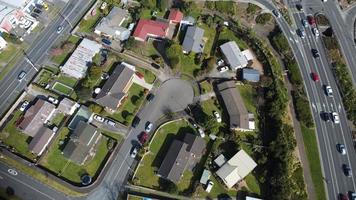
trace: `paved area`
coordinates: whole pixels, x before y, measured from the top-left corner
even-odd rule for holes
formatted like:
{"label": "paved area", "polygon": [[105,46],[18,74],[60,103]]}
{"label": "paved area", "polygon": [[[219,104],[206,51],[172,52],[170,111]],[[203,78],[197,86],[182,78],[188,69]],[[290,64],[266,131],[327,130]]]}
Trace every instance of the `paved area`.
{"label": "paved area", "polygon": [[145,82],[144,78],[141,78],[139,77],[135,74],[134,73],[133,82],[149,90],[151,90],[153,86],[152,84],[149,84]]}

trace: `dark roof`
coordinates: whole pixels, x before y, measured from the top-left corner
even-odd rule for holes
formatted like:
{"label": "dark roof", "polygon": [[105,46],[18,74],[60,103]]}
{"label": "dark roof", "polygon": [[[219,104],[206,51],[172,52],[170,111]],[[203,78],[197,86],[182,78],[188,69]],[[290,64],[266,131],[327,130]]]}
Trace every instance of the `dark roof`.
{"label": "dark roof", "polygon": [[224,82],[217,85],[217,86],[220,93],[224,102],[225,107],[229,115],[230,121],[230,128],[236,129],[235,128],[249,129],[249,121],[248,112],[245,106],[241,96],[238,90],[234,81],[226,81]]}
{"label": "dark roof", "polygon": [[180,179],[184,172],[191,157],[199,158],[202,154],[203,150],[204,150],[206,145],[204,140],[196,135],[190,134],[186,134],[183,141],[178,140],[174,140],[167,153],[157,173],[162,177],[167,179],[175,183],[179,182]]}
{"label": "dark roof", "polygon": [[183,50],[187,52],[194,51],[192,52],[198,53],[202,52],[204,47],[203,40],[204,33],[204,29],[200,28],[196,26],[189,26],[187,29],[184,40],[182,46],[183,46]]}
{"label": "dark roof", "polygon": [[245,68],[243,70],[243,79],[253,82],[258,82],[260,79],[260,75],[258,70]]}
{"label": "dark roof", "polygon": [[53,138],[54,134],[52,130],[46,127],[42,126],[42,127],[33,138],[30,143],[29,146],[29,150],[34,153],[38,155],[42,154],[43,150],[45,149],[52,138]]}
{"label": "dark roof", "polygon": [[18,126],[22,131],[23,132],[32,137],[34,137],[43,125],[45,121],[49,116],[55,108],[56,107],[52,104],[44,100],[40,99],[38,99],[35,104],[34,104],[27,110]]}
{"label": "dark roof", "polygon": [[124,90],[127,85],[131,80],[132,79],[135,72],[134,70],[122,64],[118,64],[120,65],[117,65],[113,72],[105,83],[99,94],[95,98],[97,103],[103,106],[108,107],[112,109],[116,109],[118,107],[119,103],[126,94]]}
{"label": "dark roof", "polygon": [[84,162],[87,157],[90,150],[95,144],[97,140],[100,135],[100,133],[93,125],[80,121],[76,127],[70,138],[63,151],[64,156],[67,158],[80,165],[84,163]]}

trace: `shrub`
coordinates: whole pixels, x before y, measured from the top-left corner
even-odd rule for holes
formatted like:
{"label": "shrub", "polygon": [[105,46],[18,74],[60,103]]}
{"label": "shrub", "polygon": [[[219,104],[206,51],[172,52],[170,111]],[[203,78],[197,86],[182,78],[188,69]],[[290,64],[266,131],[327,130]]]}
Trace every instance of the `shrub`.
{"label": "shrub", "polygon": [[264,25],[269,22],[271,21],[272,17],[273,16],[269,13],[264,13],[259,15],[258,15],[255,20],[256,22],[256,23]]}
{"label": "shrub", "polygon": [[253,15],[257,13],[258,12],[260,12],[261,8],[254,4],[250,3],[248,3],[248,6],[246,10],[248,14],[253,14]]}

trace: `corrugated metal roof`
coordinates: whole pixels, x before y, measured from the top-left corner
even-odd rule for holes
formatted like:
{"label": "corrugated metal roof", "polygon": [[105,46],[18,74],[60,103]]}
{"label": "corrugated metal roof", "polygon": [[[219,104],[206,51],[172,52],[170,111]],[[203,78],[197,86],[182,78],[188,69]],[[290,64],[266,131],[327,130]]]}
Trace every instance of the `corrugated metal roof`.
{"label": "corrugated metal roof", "polygon": [[245,68],[243,70],[243,79],[253,82],[258,82],[260,79],[260,75],[258,70]]}
{"label": "corrugated metal roof", "polygon": [[236,70],[236,69],[244,67],[248,64],[248,62],[246,58],[241,52],[241,51],[235,41],[229,41],[231,42],[224,43],[224,44],[220,46],[221,51],[224,55],[227,62],[231,67],[231,68]]}
{"label": "corrugated metal roof", "polygon": [[188,52],[193,51],[191,52],[199,53],[203,51],[204,47],[203,39],[204,35],[204,29],[194,26],[189,26],[187,29],[184,40],[182,45],[184,51]]}

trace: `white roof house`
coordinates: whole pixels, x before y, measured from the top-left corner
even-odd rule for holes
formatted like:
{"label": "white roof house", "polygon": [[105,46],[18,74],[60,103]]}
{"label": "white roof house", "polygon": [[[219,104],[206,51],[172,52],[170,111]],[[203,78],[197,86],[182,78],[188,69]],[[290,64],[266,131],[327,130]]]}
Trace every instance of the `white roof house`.
{"label": "white roof house", "polygon": [[248,61],[253,60],[255,57],[253,53],[250,49],[247,49],[241,52],[244,56],[245,56]]}
{"label": "white roof house", "polygon": [[246,67],[248,63],[248,61],[245,56],[242,53],[235,41],[229,41],[231,42],[224,43],[224,44],[220,46],[221,51],[224,56],[224,60],[228,63],[233,70],[235,70],[241,68]]}
{"label": "white roof house", "polygon": [[214,161],[215,164],[220,167],[224,164],[225,164],[227,160],[223,154],[220,154]]}
{"label": "white roof house", "polygon": [[75,78],[80,79],[84,77],[85,77],[88,66],[92,61],[92,57],[93,58],[95,54],[99,53],[100,49],[102,46],[96,42],[91,40],[85,39],[82,40],[82,41],[64,65],[61,69],[62,73]]}
{"label": "white roof house", "polygon": [[228,161],[216,172],[219,177],[221,178],[228,188],[231,188],[238,182],[248,175],[257,165],[253,159],[243,150],[241,150],[237,153]]}
{"label": "white roof house", "polygon": [[7,44],[7,43],[0,35],[0,51],[6,48]]}

